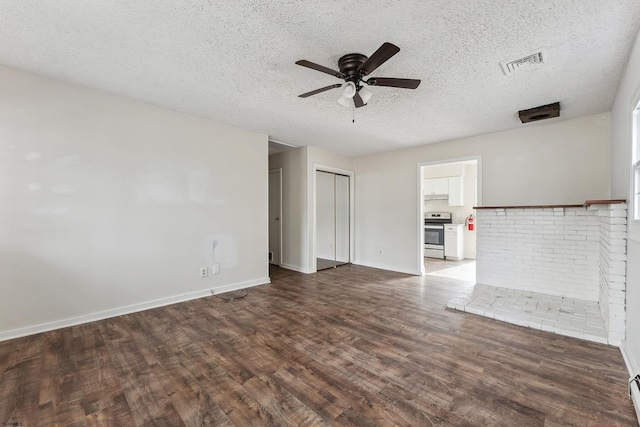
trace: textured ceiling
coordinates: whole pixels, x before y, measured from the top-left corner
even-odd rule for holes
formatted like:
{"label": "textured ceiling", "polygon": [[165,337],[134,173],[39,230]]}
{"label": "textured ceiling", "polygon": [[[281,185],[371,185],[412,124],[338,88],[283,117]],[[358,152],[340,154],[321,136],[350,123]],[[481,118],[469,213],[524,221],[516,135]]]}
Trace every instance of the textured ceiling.
{"label": "textured ceiling", "polygon": [[[560,100],[562,108],[560,120],[609,110],[640,23],[639,0],[540,0],[533,2],[506,0],[429,1],[373,0],[365,2],[317,0],[306,1],[220,0],[99,0],[5,0],[0,3],[0,64],[95,88],[269,135],[273,139],[295,145],[311,145],[356,156],[519,127],[517,111]],[[341,81],[331,76],[293,64],[303,58],[335,69],[341,55],[354,52],[370,55],[386,40],[399,46],[401,51],[371,75],[423,79],[417,90],[376,87],[369,105],[355,111],[355,124],[350,109],[337,104],[338,88],[303,100],[296,95]],[[544,48],[547,63],[504,76],[499,61],[514,59]]]}

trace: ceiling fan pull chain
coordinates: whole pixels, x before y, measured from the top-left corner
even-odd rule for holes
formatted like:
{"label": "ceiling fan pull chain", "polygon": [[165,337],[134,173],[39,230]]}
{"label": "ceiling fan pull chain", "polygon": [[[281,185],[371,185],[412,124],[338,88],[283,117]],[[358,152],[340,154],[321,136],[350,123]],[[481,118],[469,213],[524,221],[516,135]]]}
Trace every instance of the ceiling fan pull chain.
{"label": "ceiling fan pull chain", "polygon": [[352,106],[352,123],[355,123],[355,108],[356,107]]}

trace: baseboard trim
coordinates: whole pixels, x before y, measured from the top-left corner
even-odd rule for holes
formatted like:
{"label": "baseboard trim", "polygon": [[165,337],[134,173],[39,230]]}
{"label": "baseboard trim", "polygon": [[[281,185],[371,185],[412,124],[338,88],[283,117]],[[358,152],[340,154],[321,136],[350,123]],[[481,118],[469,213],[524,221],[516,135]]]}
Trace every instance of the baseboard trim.
{"label": "baseboard trim", "polygon": [[304,270],[302,267],[294,265],[284,263],[280,265],[282,266],[281,267],[286,269],[298,272],[305,274],[310,274],[310,272]]}
{"label": "baseboard trim", "polygon": [[[640,365],[628,348],[626,341],[623,341],[619,348],[621,352],[626,366],[629,374],[630,379],[640,374]],[[640,423],[640,413],[635,403],[638,401],[634,401],[634,406],[639,425]],[[631,392],[631,387],[628,391]]]}
{"label": "baseboard trim", "polygon": [[269,277],[266,277],[257,279],[225,285],[214,288],[209,288],[177,295],[102,311],[52,322],[44,323],[26,327],[0,332],[0,342],[13,339],[78,325],[106,319],[178,303],[231,291],[248,288],[256,286],[270,283]]}
{"label": "baseboard trim", "polygon": [[398,272],[413,275],[421,276],[423,272],[413,269],[407,269],[400,267],[391,265],[372,263],[357,260],[353,262],[353,264],[367,267],[380,269],[390,271]]}
{"label": "baseboard trim", "polygon": [[210,290],[215,296],[222,293],[234,291],[256,286],[267,284],[270,284],[271,282],[269,277],[265,277],[257,280],[242,282],[221,286]]}
{"label": "baseboard trim", "polygon": [[623,341],[619,348],[622,354],[626,366],[629,373],[630,377],[634,377],[640,373],[640,364],[635,360],[634,356],[630,353],[627,344],[626,346],[626,341]]}

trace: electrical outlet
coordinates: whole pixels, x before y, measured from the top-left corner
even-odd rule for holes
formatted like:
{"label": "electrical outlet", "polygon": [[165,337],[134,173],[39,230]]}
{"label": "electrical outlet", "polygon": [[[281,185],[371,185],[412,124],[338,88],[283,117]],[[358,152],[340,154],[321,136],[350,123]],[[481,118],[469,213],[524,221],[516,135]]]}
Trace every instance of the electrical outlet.
{"label": "electrical outlet", "polygon": [[383,255],[383,249],[379,249],[379,255]]}
{"label": "electrical outlet", "polygon": [[208,273],[208,268],[206,267],[201,267],[200,270],[200,278],[204,278],[207,277]]}
{"label": "electrical outlet", "polygon": [[220,272],[220,264],[218,263],[214,264],[213,263],[212,270],[212,274],[219,274]]}

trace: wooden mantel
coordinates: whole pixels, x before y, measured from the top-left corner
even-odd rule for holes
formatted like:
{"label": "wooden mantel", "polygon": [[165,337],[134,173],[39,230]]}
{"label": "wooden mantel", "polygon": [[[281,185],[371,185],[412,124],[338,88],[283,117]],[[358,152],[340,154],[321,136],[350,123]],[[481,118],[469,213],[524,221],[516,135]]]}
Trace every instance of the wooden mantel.
{"label": "wooden mantel", "polygon": [[595,205],[618,204],[627,203],[627,201],[623,199],[616,199],[612,200],[587,200],[582,204],[549,205],[532,205],[510,206],[476,206],[472,209],[524,209],[547,208],[575,208],[586,207],[591,205]]}

